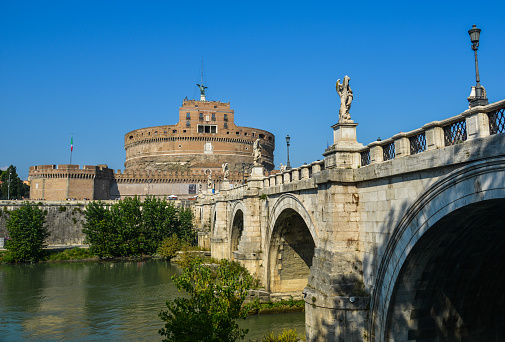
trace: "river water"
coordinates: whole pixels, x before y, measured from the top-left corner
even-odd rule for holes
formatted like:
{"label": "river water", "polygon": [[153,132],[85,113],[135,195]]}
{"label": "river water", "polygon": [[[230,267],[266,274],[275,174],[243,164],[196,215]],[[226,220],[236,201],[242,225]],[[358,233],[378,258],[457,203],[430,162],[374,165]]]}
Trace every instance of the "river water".
{"label": "river water", "polygon": [[[181,295],[171,280],[171,276],[181,271],[166,261],[156,260],[124,262],[90,262],[50,263],[11,265],[0,265],[0,341],[141,341],[159,341],[163,338],[158,334],[158,330],[164,326],[158,315],[161,310],[166,309],[165,301]],[[261,315],[249,316],[246,320],[241,322],[241,326],[250,330],[245,340],[260,340],[264,334],[270,331],[278,333],[285,329],[296,329],[300,334],[304,335],[304,312],[269,315]]]}

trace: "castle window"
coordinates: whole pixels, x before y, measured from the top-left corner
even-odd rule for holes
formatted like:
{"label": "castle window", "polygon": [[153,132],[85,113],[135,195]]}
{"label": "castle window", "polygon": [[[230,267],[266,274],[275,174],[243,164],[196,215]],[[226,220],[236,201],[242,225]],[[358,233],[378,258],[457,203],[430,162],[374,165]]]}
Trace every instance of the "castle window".
{"label": "castle window", "polygon": [[186,127],[190,127],[191,125],[190,121],[188,120],[186,123]]}
{"label": "castle window", "polygon": [[252,137],[255,137],[255,132],[253,132],[252,135]]}
{"label": "castle window", "polygon": [[190,120],[190,112],[187,112],[186,115],[186,120]]}
{"label": "castle window", "polygon": [[198,105],[195,105],[195,107],[198,107]]}
{"label": "castle window", "polygon": [[237,131],[236,134],[237,135],[239,135],[241,133]]}
{"label": "castle window", "polygon": [[228,121],[228,115],[226,114],[224,114],[224,121]]}
{"label": "castle window", "polygon": [[244,136],[247,136],[249,134],[246,132],[245,131]]}
{"label": "castle window", "polygon": [[228,129],[228,124],[226,121],[224,124],[224,128],[227,129]]}
{"label": "castle window", "polygon": [[203,121],[203,114],[201,111],[199,114],[199,120]]}
{"label": "castle window", "polygon": [[177,130],[173,130],[172,133],[177,133]]}
{"label": "castle window", "polygon": [[133,136],[130,136],[129,138],[130,140],[133,139]]}
{"label": "castle window", "polygon": [[262,139],[266,138],[265,137],[265,135],[263,134],[259,134],[259,138]]}
{"label": "castle window", "polygon": [[198,125],[197,128],[197,132],[200,133],[217,133],[217,125]]}
{"label": "castle window", "polygon": [[214,108],[217,108],[217,106],[214,106]]}
{"label": "castle window", "polygon": [[216,121],[216,114],[214,113],[212,113],[212,121]]}

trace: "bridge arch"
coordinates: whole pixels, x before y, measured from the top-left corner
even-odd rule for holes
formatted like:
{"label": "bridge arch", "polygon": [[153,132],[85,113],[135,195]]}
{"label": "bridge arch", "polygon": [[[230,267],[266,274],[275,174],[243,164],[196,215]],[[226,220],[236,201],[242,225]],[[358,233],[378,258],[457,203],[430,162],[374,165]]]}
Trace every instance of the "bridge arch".
{"label": "bridge arch", "polygon": [[228,235],[230,243],[230,260],[234,260],[233,252],[237,251],[245,226],[244,228],[245,207],[241,201],[236,201],[231,203],[231,207],[230,214],[228,222],[230,222],[228,229]]}
{"label": "bridge arch", "polygon": [[271,207],[271,212],[263,242],[265,248],[266,258],[265,277],[267,290],[271,292],[301,292],[307,283],[309,273],[315,248],[319,245],[317,231],[311,216],[299,199],[291,194],[282,194]]}
{"label": "bridge arch", "polygon": [[372,341],[429,339],[436,340],[459,340],[471,337],[477,340],[493,340],[505,338],[505,331],[501,323],[505,318],[505,297],[503,290],[505,283],[505,230],[502,225],[505,220],[505,158],[501,157],[469,164],[452,172],[436,182],[411,205],[395,228],[387,245],[379,267],[372,296],[370,322]]}

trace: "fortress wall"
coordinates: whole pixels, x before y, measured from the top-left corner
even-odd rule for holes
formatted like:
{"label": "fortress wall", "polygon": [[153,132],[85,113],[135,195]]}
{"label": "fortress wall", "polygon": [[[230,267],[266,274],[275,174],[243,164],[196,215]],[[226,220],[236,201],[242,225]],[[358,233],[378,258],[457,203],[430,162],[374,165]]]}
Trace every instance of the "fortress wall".
{"label": "fortress wall", "polygon": [[[84,238],[82,231],[82,225],[84,221],[84,212],[87,202],[71,202],[59,201],[51,202],[40,202],[39,208],[47,212],[46,219],[46,226],[51,234],[45,242],[49,245],[79,245],[83,244]],[[0,237],[7,237],[7,231],[5,227],[6,221],[10,211],[14,210],[20,207],[22,203],[21,201],[2,201],[0,204],[0,212],[2,213],[0,217]]]}

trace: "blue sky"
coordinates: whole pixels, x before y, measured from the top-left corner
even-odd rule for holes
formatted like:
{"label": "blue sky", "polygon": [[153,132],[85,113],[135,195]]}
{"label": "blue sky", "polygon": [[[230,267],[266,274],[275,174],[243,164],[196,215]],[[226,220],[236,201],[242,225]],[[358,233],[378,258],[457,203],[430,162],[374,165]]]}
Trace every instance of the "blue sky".
{"label": "blue sky", "polygon": [[134,129],[177,123],[178,109],[185,97],[198,98],[197,81],[203,56],[208,99],[231,102],[237,125],[266,129],[276,135],[275,165],[286,162],[285,134],[291,135],[290,161],[293,167],[321,159],[328,140],[332,144],[332,125],[338,121],[339,98],[335,91],[335,81],[349,74],[354,95],[351,113],[352,118],[357,124],[357,141],[366,145],[379,137],[385,139],[401,131],[410,131],[432,121],[441,120],[460,113],[468,107],[466,99],[475,80],[473,53],[467,31],[475,24],[482,29],[479,58],[481,80],[492,103],[505,98],[505,36],[504,1],[405,1],[399,2],[355,1],[65,1],[17,1],[1,0],[0,5],[0,167],[14,164],[22,178],[27,178],[29,165],[69,163],[70,135],[74,135],[73,163],[93,165],[104,163],[115,169],[124,169],[124,134]]}

